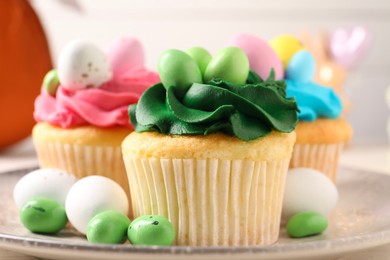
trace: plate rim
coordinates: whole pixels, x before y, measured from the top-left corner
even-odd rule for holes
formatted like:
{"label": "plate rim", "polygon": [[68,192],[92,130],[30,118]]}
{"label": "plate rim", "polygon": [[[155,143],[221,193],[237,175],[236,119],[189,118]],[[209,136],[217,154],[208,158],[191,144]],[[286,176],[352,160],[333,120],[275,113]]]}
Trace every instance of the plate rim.
{"label": "plate rim", "polygon": [[[0,232],[0,247],[6,249],[12,247],[30,247],[62,250],[81,251],[84,253],[93,253],[100,252],[120,254],[175,255],[209,255],[244,254],[242,253],[261,255],[270,255],[303,252],[309,255],[320,250],[327,250],[330,255],[339,252],[346,252],[356,248],[363,249],[383,245],[390,243],[390,229],[362,234],[324,240],[306,241],[288,244],[276,244],[265,246],[171,246],[167,247],[159,246],[136,246],[128,244],[114,245],[104,245],[72,242],[49,239],[38,238],[34,237],[28,237]],[[371,174],[380,175],[384,178],[388,178],[390,183],[390,176],[383,173],[350,167],[340,167],[341,172],[342,171],[363,172]],[[2,172],[0,174],[0,178],[5,178],[4,175],[20,174],[37,169],[37,167],[26,168]]]}

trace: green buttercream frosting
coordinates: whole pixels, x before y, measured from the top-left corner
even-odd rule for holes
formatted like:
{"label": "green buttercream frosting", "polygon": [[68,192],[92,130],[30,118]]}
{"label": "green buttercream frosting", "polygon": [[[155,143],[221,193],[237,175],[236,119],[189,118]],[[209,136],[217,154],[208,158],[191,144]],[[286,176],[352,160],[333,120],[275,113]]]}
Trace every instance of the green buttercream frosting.
{"label": "green buttercream frosting", "polygon": [[220,132],[237,137],[242,140],[249,141],[265,136],[273,130],[284,132],[290,132],[294,130],[298,120],[297,113],[298,109],[294,98],[286,98],[286,85],[284,81],[275,81],[271,78],[264,81],[254,72],[250,72],[246,84],[235,84],[219,79],[214,79],[205,84],[193,83],[183,97],[175,94],[176,86],[171,86],[167,89],[160,83],[153,86],[146,90],[139,100],[138,104],[130,106],[129,111],[132,124],[137,132],[154,131],[166,134],[181,135],[205,135],[216,132]]}

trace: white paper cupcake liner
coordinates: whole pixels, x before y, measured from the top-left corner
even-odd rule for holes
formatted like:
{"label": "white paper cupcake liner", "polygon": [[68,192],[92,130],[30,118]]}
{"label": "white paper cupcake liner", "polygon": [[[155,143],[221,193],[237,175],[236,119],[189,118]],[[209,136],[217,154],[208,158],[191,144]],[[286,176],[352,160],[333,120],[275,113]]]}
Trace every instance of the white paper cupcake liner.
{"label": "white paper cupcake liner", "polygon": [[136,158],[124,157],[130,185],[134,217],[149,214],[161,215],[167,217],[174,225],[176,232],[176,245],[209,246],[225,246],[268,245],[274,243],[278,238],[285,179],[289,160],[265,162],[259,162],[247,160],[229,160],[207,159],[202,160],[190,159],[174,159]]}
{"label": "white paper cupcake liner", "polygon": [[290,168],[305,167],[317,169],[323,173],[327,176],[334,182],[336,181],[338,167],[339,157],[345,143],[338,143],[336,144],[295,144],[291,161],[290,162]]}
{"label": "white paper cupcake liner", "polygon": [[81,178],[92,175],[99,175],[107,177],[115,181],[122,186],[127,194],[129,195],[129,190],[127,176],[122,157],[121,146],[93,146],[73,144],[66,144],[51,142],[35,142],[35,146],[39,162],[41,168],[59,168],[73,174],[78,178]]}

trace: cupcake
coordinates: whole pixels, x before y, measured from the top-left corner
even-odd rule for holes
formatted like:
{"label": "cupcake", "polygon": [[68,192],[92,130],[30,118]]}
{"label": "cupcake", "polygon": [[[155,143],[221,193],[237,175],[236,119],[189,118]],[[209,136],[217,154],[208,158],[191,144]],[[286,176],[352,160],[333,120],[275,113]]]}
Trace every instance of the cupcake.
{"label": "cupcake", "polygon": [[315,71],[315,61],[313,55],[308,51],[304,47],[297,38],[289,35],[284,35],[274,38],[270,43],[284,65],[288,97],[295,97],[299,108],[299,123],[296,129],[297,138],[289,168],[303,167],[307,167],[316,169],[322,172],[335,182],[337,177],[339,157],[344,145],[352,138],[352,129],[349,123],[345,119],[341,118],[341,113],[343,108],[341,99],[337,95],[331,87],[322,86],[313,82]]}
{"label": "cupcake", "polygon": [[225,246],[268,245],[274,243],[278,237],[285,180],[295,138],[294,129],[297,123],[297,107],[294,99],[285,98],[285,81],[274,81],[271,77],[264,82],[255,72],[249,70],[249,62],[244,52],[237,47],[228,47],[221,50],[213,57],[203,48],[193,48],[185,52],[177,50],[168,50],[161,55],[159,61],[159,75],[162,81],[146,90],[136,105],[130,106],[129,113],[135,129],[122,143],[123,157],[129,179],[134,216],[149,215],[159,215],[169,218],[176,230],[175,244],[197,246]]}
{"label": "cupcake", "polygon": [[124,38],[114,43],[105,53],[91,43],[78,40],[72,42],[66,46],[60,55],[57,70],[53,70],[46,75],[40,95],[36,98],[35,105],[34,117],[37,122],[33,129],[32,136],[38,157],[39,163],[42,168],[59,168],[71,173],[80,178],[90,175],[101,175],[111,178],[123,187],[129,195],[129,188],[120,147],[122,141],[133,129],[127,115],[128,106],[137,102],[140,96],[147,87],[159,81],[158,75],[145,69],[143,62],[143,52],[141,44],[137,40],[130,38]]}

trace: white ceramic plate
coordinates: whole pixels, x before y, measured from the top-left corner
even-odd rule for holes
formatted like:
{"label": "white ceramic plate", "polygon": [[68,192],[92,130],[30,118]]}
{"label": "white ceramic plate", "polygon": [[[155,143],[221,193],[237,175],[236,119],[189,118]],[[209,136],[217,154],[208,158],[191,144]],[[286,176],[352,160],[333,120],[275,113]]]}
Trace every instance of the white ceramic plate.
{"label": "white ceramic plate", "polygon": [[360,250],[390,243],[390,205],[389,201],[390,195],[390,176],[383,175],[357,170],[341,169],[339,175],[338,186],[340,198],[337,208],[330,218],[330,226],[324,234],[301,239],[289,239],[283,227],[278,243],[271,246],[256,247],[146,247],[132,246],[128,244],[111,246],[107,245],[94,245],[87,242],[85,238],[79,235],[70,229],[66,229],[56,236],[47,236],[32,234],[21,226],[18,219],[17,209],[12,200],[12,190],[18,179],[25,174],[28,170],[9,172],[0,175],[0,247],[5,249],[43,258],[60,259],[125,259],[129,260],[138,259],[157,259],[161,260],[168,259],[221,259],[225,260],[236,259],[242,260],[249,259],[257,259],[310,258],[333,255]]}

